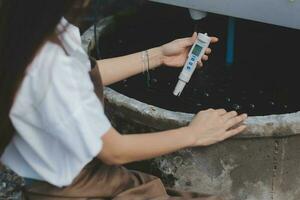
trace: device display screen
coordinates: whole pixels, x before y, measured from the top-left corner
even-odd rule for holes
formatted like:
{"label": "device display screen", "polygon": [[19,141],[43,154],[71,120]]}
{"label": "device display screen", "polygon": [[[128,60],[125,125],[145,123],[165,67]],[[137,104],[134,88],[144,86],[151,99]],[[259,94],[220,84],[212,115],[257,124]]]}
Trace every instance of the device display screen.
{"label": "device display screen", "polygon": [[197,55],[195,56],[199,56],[199,55],[202,49],[202,47],[196,44],[194,47],[194,48],[192,52],[192,54]]}

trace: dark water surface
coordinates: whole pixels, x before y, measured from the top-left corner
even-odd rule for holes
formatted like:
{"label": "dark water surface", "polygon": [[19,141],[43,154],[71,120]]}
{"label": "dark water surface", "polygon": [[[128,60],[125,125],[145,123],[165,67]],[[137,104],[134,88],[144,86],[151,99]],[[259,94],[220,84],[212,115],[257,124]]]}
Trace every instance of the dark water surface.
{"label": "dark water surface", "polygon": [[[228,17],[214,14],[209,14],[206,18],[197,23],[198,31],[219,37],[220,42],[212,46],[213,52],[209,60],[201,70],[196,71],[180,97],[173,96],[172,92],[176,84],[181,69],[162,67],[151,72],[151,84],[148,88],[144,75],[139,75],[112,85],[112,88],[128,96],[147,103],[170,110],[194,113],[200,110],[210,108],[224,108],[228,110],[235,110],[253,115],[262,115],[294,112],[300,110],[299,97],[299,79],[300,55],[299,51],[300,41],[300,31],[241,19],[236,20],[235,63],[231,66],[225,66],[227,23]],[[195,28],[195,23],[191,19],[186,9],[152,3],[148,3],[136,11],[129,12],[116,16],[116,23],[99,39],[101,56],[103,58],[113,57],[135,52],[163,44],[177,38],[190,36]]]}

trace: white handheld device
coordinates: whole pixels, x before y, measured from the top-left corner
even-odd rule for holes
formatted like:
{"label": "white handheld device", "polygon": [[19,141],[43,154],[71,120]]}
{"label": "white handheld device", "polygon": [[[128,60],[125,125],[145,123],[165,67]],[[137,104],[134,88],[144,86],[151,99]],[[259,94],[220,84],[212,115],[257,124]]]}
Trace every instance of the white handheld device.
{"label": "white handheld device", "polygon": [[183,90],[185,86],[189,81],[192,75],[196,68],[197,64],[197,62],[201,59],[204,54],[207,47],[209,46],[211,40],[210,36],[209,38],[205,32],[205,34],[199,33],[197,37],[197,39],[193,45],[189,53],[188,58],[179,76],[179,79],[173,93],[176,96],[180,96],[180,95]]}

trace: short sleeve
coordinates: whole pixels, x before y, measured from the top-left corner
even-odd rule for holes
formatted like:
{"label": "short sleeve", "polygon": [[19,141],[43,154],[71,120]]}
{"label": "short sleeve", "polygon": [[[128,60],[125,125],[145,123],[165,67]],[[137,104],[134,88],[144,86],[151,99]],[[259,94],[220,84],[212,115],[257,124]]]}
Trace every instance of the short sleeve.
{"label": "short sleeve", "polygon": [[52,66],[51,75],[51,81],[47,93],[38,108],[42,118],[43,126],[47,133],[53,138],[56,145],[60,149],[61,155],[61,159],[56,160],[64,160],[65,164],[73,164],[72,169],[78,171],[78,168],[81,168],[101,151],[102,145],[101,137],[108,131],[111,125],[104,112],[102,104],[94,92],[94,87],[91,81],[87,68],[82,63],[71,57],[64,56],[56,60],[60,60]]}

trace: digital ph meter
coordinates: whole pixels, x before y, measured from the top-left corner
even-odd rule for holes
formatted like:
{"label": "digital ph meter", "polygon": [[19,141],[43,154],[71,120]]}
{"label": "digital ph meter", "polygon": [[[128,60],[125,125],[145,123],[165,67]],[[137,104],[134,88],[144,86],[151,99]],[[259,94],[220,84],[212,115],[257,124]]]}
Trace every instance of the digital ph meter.
{"label": "digital ph meter", "polygon": [[183,90],[185,86],[189,81],[192,75],[196,68],[197,64],[197,62],[201,59],[204,54],[207,47],[209,46],[211,40],[210,36],[209,38],[205,32],[205,34],[199,33],[197,37],[197,39],[193,45],[189,53],[188,58],[179,76],[179,79],[173,93],[176,96],[180,96],[180,95]]}

